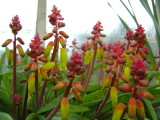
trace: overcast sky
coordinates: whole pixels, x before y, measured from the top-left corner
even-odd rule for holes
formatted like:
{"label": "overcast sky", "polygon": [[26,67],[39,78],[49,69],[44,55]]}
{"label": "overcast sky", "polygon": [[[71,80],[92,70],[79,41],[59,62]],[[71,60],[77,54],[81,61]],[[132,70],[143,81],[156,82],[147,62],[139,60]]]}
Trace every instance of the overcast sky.
{"label": "overcast sky", "polygon": [[[47,0],[47,15],[51,13],[50,10],[51,10],[53,5],[56,5],[61,11],[61,13],[65,19],[66,26],[65,29],[70,35],[70,36],[79,34],[84,32],[88,33],[92,30],[93,26],[97,21],[101,21],[104,28],[105,33],[109,34],[111,32],[119,26],[120,22],[114,11],[108,6],[107,1],[109,1],[112,5],[115,10],[116,11],[124,18],[131,27],[132,27],[136,26],[125,10],[123,6],[119,1],[120,0]],[[23,28],[19,35],[20,36],[26,40],[26,42],[30,42],[30,41],[35,33],[36,14],[37,12],[37,0],[3,0],[0,5],[0,44],[6,40],[4,39],[11,38],[12,36],[9,26],[8,26],[10,22],[12,17],[17,14],[19,15]],[[150,18],[141,5],[139,1],[140,0],[131,0],[134,9],[140,24],[141,24],[147,29],[149,29],[152,25],[151,19]],[[51,27],[51,26],[48,22],[48,17],[47,20],[47,31],[50,31]]]}

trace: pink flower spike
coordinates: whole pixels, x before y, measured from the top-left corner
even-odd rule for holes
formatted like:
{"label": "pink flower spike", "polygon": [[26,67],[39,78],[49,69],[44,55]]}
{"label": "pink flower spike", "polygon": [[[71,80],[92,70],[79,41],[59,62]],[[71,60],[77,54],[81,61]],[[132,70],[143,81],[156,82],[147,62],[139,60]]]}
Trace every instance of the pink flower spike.
{"label": "pink flower spike", "polygon": [[16,17],[15,15],[12,19],[12,24],[17,23],[15,24],[20,24],[19,18],[17,14]]}

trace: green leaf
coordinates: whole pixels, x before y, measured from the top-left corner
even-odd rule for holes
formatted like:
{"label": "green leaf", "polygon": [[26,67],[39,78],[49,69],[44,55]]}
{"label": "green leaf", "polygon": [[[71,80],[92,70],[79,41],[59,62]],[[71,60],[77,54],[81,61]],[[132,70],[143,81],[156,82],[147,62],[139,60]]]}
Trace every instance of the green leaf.
{"label": "green leaf", "polygon": [[53,62],[49,62],[45,64],[43,66],[41,66],[47,70],[47,71],[54,67],[55,65],[55,63]]}
{"label": "green leaf", "polygon": [[13,119],[9,114],[2,112],[0,112],[0,120],[13,120]]}
{"label": "green leaf", "polygon": [[157,116],[152,105],[150,101],[144,98],[143,99],[144,103],[148,112],[147,111],[148,115],[149,113],[150,119],[154,120],[158,120],[157,117]]}
{"label": "green leaf", "polygon": [[89,108],[80,106],[79,105],[75,106],[77,105],[70,105],[69,111],[72,112],[79,113],[89,111]]}
{"label": "green leaf", "polygon": [[44,120],[46,119],[42,116],[36,114],[36,113],[33,113],[29,114],[25,120]]}

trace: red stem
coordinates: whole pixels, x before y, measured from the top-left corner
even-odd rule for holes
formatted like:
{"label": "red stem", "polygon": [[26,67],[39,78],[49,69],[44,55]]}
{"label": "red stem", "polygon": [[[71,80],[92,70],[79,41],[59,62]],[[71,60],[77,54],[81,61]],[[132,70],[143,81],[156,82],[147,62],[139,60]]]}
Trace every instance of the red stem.
{"label": "red stem", "polygon": [[[35,95],[36,105],[37,111],[39,109],[39,105],[38,92],[38,70],[36,70],[35,73]],[[37,58],[35,58],[35,62],[37,63]]]}
{"label": "red stem", "polygon": [[[60,108],[61,99],[56,106],[50,113],[47,117],[46,120],[51,120],[58,111]],[[70,81],[70,82],[65,91],[63,95],[63,97],[67,97],[69,93],[72,86],[72,85],[74,78],[71,80]]]}
{"label": "red stem", "polygon": [[[16,94],[16,35],[14,35],[13,48],[13,78],[12,85],[13,95]],[[13,113],[15,117],[16,115],[16,104],[14,100],[13,101]]]}
{"label": "red stem", "polygon": [[110,90],[111,88],[114,84],[116,76],[116,73],[115,73],[112,80],[111,85],[108,90],[108,92],[107,92],[105,97],[102,102],[99,106],[97,110],[93,116],[92,116],[91,120],[93,120],[97,117],[99,113],[102,109],[107,101],[110,95]]}

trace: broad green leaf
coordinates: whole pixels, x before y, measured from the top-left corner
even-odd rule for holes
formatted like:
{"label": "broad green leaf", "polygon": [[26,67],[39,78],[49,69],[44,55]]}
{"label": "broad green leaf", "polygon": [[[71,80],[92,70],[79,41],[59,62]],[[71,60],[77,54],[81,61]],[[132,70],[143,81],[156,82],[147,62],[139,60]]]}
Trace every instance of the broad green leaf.
{"label": "broad green leaf", "polygon": [[75,106],[77,105],[70,105],[69,111],[72,112],[79,113],[89,111],[89,108],[80,106],[79,105]]}
{"label": "broad green leaf", "polygon": [[150,101],[144,98],[143,99],[144,103],[148,112],[147,111],[148,115],[149,113],[150,119],[154,120],[158,120],[157,117],[157,116],[152,105]]}
{"label": "broad green leaf", "polygon": [[42,116],[36,114],[36,113],[33,113],[29,114],[25,120],[44,120],[46,119]]}
{"label": "broad green leaf", "polygon": [[0,120],[13,120],[13,119],[9,114],[2,112],[0,112]]}

